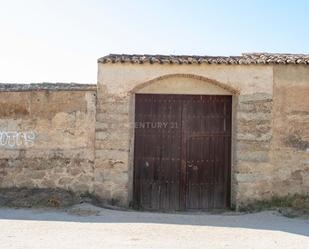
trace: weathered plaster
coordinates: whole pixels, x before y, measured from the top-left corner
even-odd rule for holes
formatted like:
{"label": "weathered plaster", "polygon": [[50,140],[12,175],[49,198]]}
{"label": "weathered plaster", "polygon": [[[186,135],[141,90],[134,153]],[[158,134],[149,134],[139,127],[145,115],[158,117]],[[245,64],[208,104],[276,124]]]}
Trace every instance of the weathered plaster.
{"label": "weathered plaster", "polygon": [[[97,189],[105,189],[105,193],[102,193],[102,197],[108,199],[116,199],[123,205],[127,205],[132,199],[134,139],[134,99],[135,93],[160,93],[189,94],[224,94],[233,95],[233,124],[232,159],[232,203],[237,204],[248,201],[250,199],[269,197],[269,185],[265,184],[265,179],[261,176],[264,169],[264,164],[269,161],[269,146],[271,139],[271,129],[272,107],[273,73],[272,66],[247,66],[215,65],[173,65],[99,64],[98,79],[98,100],[97,125],[102,127],[105,122],[113,122],[114,133],[118,135],[117,139],[111,136],[105,136],[104,143],[101,142],[102,134],[97,133],[96,146],[97,155],[96,160],[100,161],[101,156],[113,160],[121,157],[121,173],[114,167],[107,166],[100,171],[105,171],[107,175],[122,175],[121,180],[115,180],[111,177],[108,184],[102,183],[97,183]],[[116,193],[111,189],[106,196],[106,190],[112,186],[123,191]],[[252,151],[252,142],[256,142],[258,146],[256,152]],[[260,167],[259,171],[244,170],[244,168]],[[105,130],[102,130],[103,134],[111,132],[110,127]],[[105,150],[103,155],[101,149],[103,143]],[[126,142],[119,143],[119,139]],[[257,184],[262,187],[256,189]],[[113,113],[107,110],[116,110]],[[252,184],[247,188],[248,182]],[[238,149],[241,142],[242,148]],[[125,109],[126,111],[118,112]]]}
{"label": "weathered plaster", "polygon": [[95,115],[96,109],[95,105],[96,95],[96,91],[89,90],[85,91],[42,90],[38,91],[28,91],[0,92],[0,127],[2,143],[6,142],[4,134],[10,134],[15,135],[15,144],[11,138],[10,143],[0,147],[0,187],[20,187],[61,188],[68,189],[77,192],[92,191],[93,179],[95,127]]}
{"label": "weathered plaster", "polygon": [[272,66],[266,65],[265,66],[261,65],[172,65],[128,64],[105,64],[99,63],[98,78],[99,84],[105,85],[109,94],[124,95],[140,84],[165,75],[176,74],[187,74],[204,77],[220,82],[223,84],[230,86],[234,89],[239,89],[242,94],[251,94],[261,92],[272,94],[272,81],[273,73]]}
{"label": "weathered plaster", "polygon": [[91,85],[84,88],[80,85],[68,84],[63,87],[59,84],[54,91],[51,84],[24,86],[1,87],[0,92],[0,187],[18,187],[63,188],[78,192],[92,192],[102,200],[114,204],[128,206],[132,198],[133,174],[135,93],[192,94],[223,94],[233,95],[232,144],[232,203],[237,206],[244,205],[256,200],[267,199],[275,195],[309,194],[309,67],[305,65],[203,65],[137,64],[124,63],[106,64],[99,63],[97,92]]}
{"label": "weathered plaster", "polygon": [[271,159],[274,166],[273,179],[274,186],[273,190],[275,194],[283,196],[289,194],[308,194],[309,192],[309,113],[309,70],[308,66],[297,66],[293,65],[287,66],[274,66],[274,98],[273,129],[272,152]]}

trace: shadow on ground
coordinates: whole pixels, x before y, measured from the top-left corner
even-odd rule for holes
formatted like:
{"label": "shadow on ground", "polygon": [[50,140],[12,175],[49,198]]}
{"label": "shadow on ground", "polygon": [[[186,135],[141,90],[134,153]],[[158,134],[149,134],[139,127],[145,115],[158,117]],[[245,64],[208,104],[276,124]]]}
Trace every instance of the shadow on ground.
{"label": "shadow on ground", "polygon": [[166,224],[177,225],[221,227],[279,231],[306,236],[309,236],[309,220],[299,218],[295,219],[287,218],[274,211],[270,211],[248,214],[227,213],[219,214],[197,213],[182,213],[178,214],[128,211],[112,210],[98,207],[88,204],[81,204],[70,208],[61,210],[57,209],[24,209],[0,208],[0,219],[15,220],[47,221],[64,222],[95,223],[133,223]]}

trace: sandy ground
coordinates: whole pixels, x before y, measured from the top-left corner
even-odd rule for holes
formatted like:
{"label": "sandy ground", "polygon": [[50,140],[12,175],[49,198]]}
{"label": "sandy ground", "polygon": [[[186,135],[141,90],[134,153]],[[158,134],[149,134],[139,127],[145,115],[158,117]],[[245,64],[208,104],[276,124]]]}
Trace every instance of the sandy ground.
{"label": "sandy ground", "polygon": [[249,249],[259,248],[263,249],[290,248],[309,248],[309,220],[285,218],[274,212],[264,212],[244,215],[230,214],[215,215],[211,214],[169,214],[142,212],[118,211],[99,208],[87,204],[83,204],[65,211],[34,209],[0,209],[0,249],[46,249],[57,248],[65,249],[124,248],[157,248],[161,249],[206,248],[226,248]]}

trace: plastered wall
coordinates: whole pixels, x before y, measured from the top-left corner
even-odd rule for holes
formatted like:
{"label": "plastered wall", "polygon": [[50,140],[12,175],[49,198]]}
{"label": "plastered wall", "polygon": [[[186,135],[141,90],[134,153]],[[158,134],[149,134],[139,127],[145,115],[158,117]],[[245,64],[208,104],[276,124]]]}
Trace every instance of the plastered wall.
{"label": "plastered wall", "polygon": [[8,91],[0,92],[0,188],[18,187],[39,188],[61,188],[78,192],[91,192],[93,188],[94,154],[96,88],[92,90],[81,89],[77,91],[65,90],[54,90]]}
{"label": "plastered wall", "polygon": [[272,135],[273,81],[273,67],[257,65],[169,65],[131,64],[127,63],[121,64],[99,64],[98,81],[96,152],[96,165],[95,174],[103,180],[105,175],[107,181],[97,181],[95,188],[104,198],[116,200],[123,205],[128,205],[132,199],[133,172],[134,132],[134,93],[164,93],[187,94],[226,94],[233,95],[232,182],[232,205],[240,205],[257,199],[270,198],[272,186],[271,175],[273,171],[270,154]]}
{"label": "plastered wall", "polygon": [[232,126],[232,181],[231,192],[232,204],[236,206],[245,205],[256,200],[268,199],[275,195],[285,196],[289,194],[301,194],[306,196],[309,192],[309,67],[304,65],[174,65],[117,63],[113,64],[98,63],[98,84],[90,87],[80,87],[72,89],[63,87],[25,90],[16,88],[0,91],[0,188],[17,187],[61,188],[79,192],[91,192],[103,201],[118,205],[128,206],[132,200],[133,174],[135,93],[206,94],[233,95]]}

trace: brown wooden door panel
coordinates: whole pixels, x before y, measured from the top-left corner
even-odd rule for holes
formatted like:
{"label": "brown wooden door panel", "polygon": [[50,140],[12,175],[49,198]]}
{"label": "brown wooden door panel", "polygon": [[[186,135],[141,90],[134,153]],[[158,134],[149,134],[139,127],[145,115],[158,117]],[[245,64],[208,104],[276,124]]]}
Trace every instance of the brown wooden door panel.
{"label": "brown wooden door panel", "polygon": [[181,131],[180,127],[181,119],[181,101],[179,97],[174,95],[136,95],[136,112],[135,119],[136,125],[135,134],[135,138],[134,179],[134,198],[136,206],[147,209],[170,209],[174,210],[179,209],[179,188],[181,153]]}
{"label": "brown wooden door panel", "polygon": [[[185,140],[186,148],[183,152],[183,156],[186,162],[186,202],[185,207],[188,209],[204,209],[225,208],[229,206],[228,193],[230,191],[229,186],[230,155],[229,153],[230,147],[229,140],[230,142],[231,104],[231,96],[186,96],[182,113],[182,139]],[[224,148],[228,145],[228,149]]]}
{"label": "brown wooden door panel", "polygon": [[229,207],[230,187],[231,102],[231,96],[184,95],[136,94],[136,112],[135,119],[136,125],[135,134],[134,179],[134,200],[136,207],[148,209],[208,209]]}

